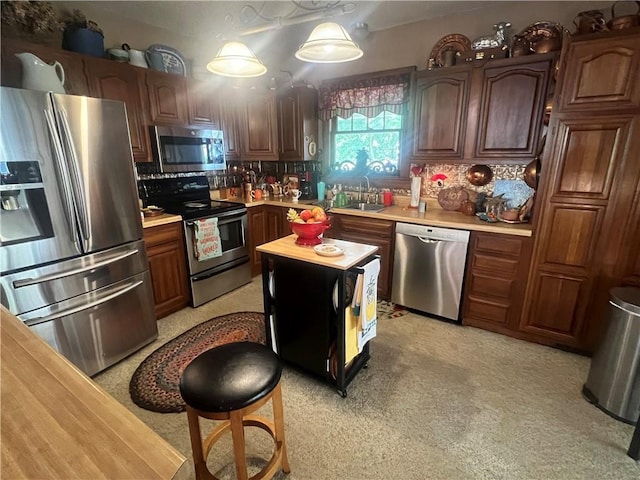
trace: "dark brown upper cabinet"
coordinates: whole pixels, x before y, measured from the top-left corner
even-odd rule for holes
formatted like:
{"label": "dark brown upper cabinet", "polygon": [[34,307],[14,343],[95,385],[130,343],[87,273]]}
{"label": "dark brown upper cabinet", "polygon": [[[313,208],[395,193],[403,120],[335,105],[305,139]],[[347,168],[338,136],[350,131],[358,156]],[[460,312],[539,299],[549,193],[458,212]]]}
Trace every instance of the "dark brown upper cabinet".
{"label": "dark brown upper cabinet", "polygon": [[241,159],[249,161],[264,160],[279,160],[277,129],[276,101],[274,91],[245,91],[239,104],[239,126],[241,153]]}
{"label": "dark brown upper cabinet", "polygon": [[150,119],[151,123],[159,125],[178,125],[183,126],[188,124],[187,99],[187,82],[186,77],[151,70],[146,71],[146,83],[148,92],[149,102]]}
{"label": "dark brown upper cabinet", "polygon": [[304,87],[295,87],[282,90],[277,96],[277,116],[279,151],[279,159],[288,161],[303,160],[317,160],[318,124],[318,94],[316,89]]}
{"label": "dark brown upper cabinet", "polygon": [[413,107],[412,111],[413,119],[412,153],[415,158],[424,160],[463,159],[464,146],[471,79],[471,66],[465,66],[454,69],[444,69],[440,71],[430,71],[418,72],[414,74],[413,88]]}
{"label": "dark brown upper cabinet", "polygon": [[237,160],[252,161],[265,161],[278,160],[279,156],[278,147],[276,105],[276,99],[274,91],[232,89],[234,90],[223,90],[220,94],[220,114],[225,146],[225,157],[227,161]]}
{"label": "dark brown upper cabinet", "polygon": [[220,114],[220,122],[224,137],[223,139],[225,152],[225,159],[228,161],[237,161],[241,160],[239,125],[239,109],[237,105],[237,100],[231,95],[223,94],[219,104]]}
{"label": "dark brown upper cabinet", "polygon": [[600,39],[598,49],[594,51],[589,43],[572,43],[566,53],[563,69],[565,73],[565,83],[560,100],[560,108],[565,112],[590,110],[597,106],[598,109],[615,109],[619,113],[621,109],[637,109],[640,105],[640,82],[638,78],[640,70],[640,58],[637,53],[640,45],[640,38],[638,34]]}
{"label": "dark brown upper cabinet", "polygon": [[144,69],[134,68],[127,64],[86,57],[83,60],[89,87],[89,96],[125,102],[133,156],[136,162],[152,162],[149,135],[144,116],[146,109],[146,90],[144,86]]}
{"label": "dark brown upper cabinet", "polygon": [[220,112],[218,96],[215,88],[211,83],[192,79],[188,79],[187,87],[188,89],[188,106],[189,124],[193,126],[203,126],[218,130],[220,129]]}
{"label": "dark brown upper cabinet", "polygon": [[[482,91],[480,97],[480,104],[475,155],[475,159],[532,159],[536,155],[550,74],[552,57],[545,60],[517,65],[486,66],[482,68]],[[535,60],[537,55],[533,55],[530,59]]]}
{"label": "dark brown upper cabinet", "polygon": [[545,54],[508,59],[493,60],[478,64],[468,64],[414,73],[412,79],[409,127],[411,160],[415,162],[439,162],[522,163],[535,158],[550,80],[550,73],[557,54]]}

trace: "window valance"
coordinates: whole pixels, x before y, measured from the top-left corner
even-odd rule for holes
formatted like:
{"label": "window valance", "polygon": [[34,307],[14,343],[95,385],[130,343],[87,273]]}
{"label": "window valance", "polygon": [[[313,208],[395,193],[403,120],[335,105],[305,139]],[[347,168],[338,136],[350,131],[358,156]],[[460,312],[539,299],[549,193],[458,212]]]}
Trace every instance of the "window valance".
{"label": "window valance", "polygon": [[329,120],[337,116],[344,118],[349,118],[355,113],[360,113],[372,119],[383,111],[388,111],[398,114],[403,114],[404,105],[409,99],[410,74],[416,67],[399,69],[341,78],[323,81],[319,89],[320,117],[324,120]]}

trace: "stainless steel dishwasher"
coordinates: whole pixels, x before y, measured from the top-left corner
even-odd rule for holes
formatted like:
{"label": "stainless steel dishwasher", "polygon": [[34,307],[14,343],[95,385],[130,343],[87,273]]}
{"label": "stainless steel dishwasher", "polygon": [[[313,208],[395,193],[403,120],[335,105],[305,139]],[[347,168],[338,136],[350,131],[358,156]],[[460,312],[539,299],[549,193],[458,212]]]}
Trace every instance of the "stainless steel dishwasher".
{"label": "stainless steel dishwasher", "polygon": [[462,289],[469,239],[469,231],[433,227],[413,224],[396,223],[395,255],[393,267],[392,302],[410,308],[456,321],[459,321],[459,315]]}

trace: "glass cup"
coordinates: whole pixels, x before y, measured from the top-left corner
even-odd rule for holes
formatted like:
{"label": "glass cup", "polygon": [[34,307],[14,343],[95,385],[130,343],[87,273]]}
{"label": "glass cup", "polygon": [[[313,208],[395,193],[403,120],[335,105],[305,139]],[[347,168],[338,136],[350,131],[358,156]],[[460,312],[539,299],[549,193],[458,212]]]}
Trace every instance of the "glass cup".
{"label": "glass cup", "polygon": [[320,181],[317,184],[318,201],[323,202],[325,198],[325,186],[326,188],[325,182]]}

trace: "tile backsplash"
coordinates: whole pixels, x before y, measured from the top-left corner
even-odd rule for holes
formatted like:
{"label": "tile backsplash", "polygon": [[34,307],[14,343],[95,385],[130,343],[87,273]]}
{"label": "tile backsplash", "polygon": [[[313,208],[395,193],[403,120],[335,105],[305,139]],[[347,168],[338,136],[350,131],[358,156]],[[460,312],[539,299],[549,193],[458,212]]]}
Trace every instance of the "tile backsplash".
{"label": "tile backsplash", "polygon": [[[477,192],[490,193],[494,191],[495,180],[519,180],[523,179],[523,175],[526,165],[488,165],[493,172],[492,180],[487,184],[481,187],[474,186],[467,181],[466,176],[468,169],[474,164],[440,164],[437,163],[425,165],[422,175],[421,196],[426,197],[436,198],[441,189],[460,185]],[[432,181],[431,177],[437,174],[443,174],[447,178],[440,182]]]}

